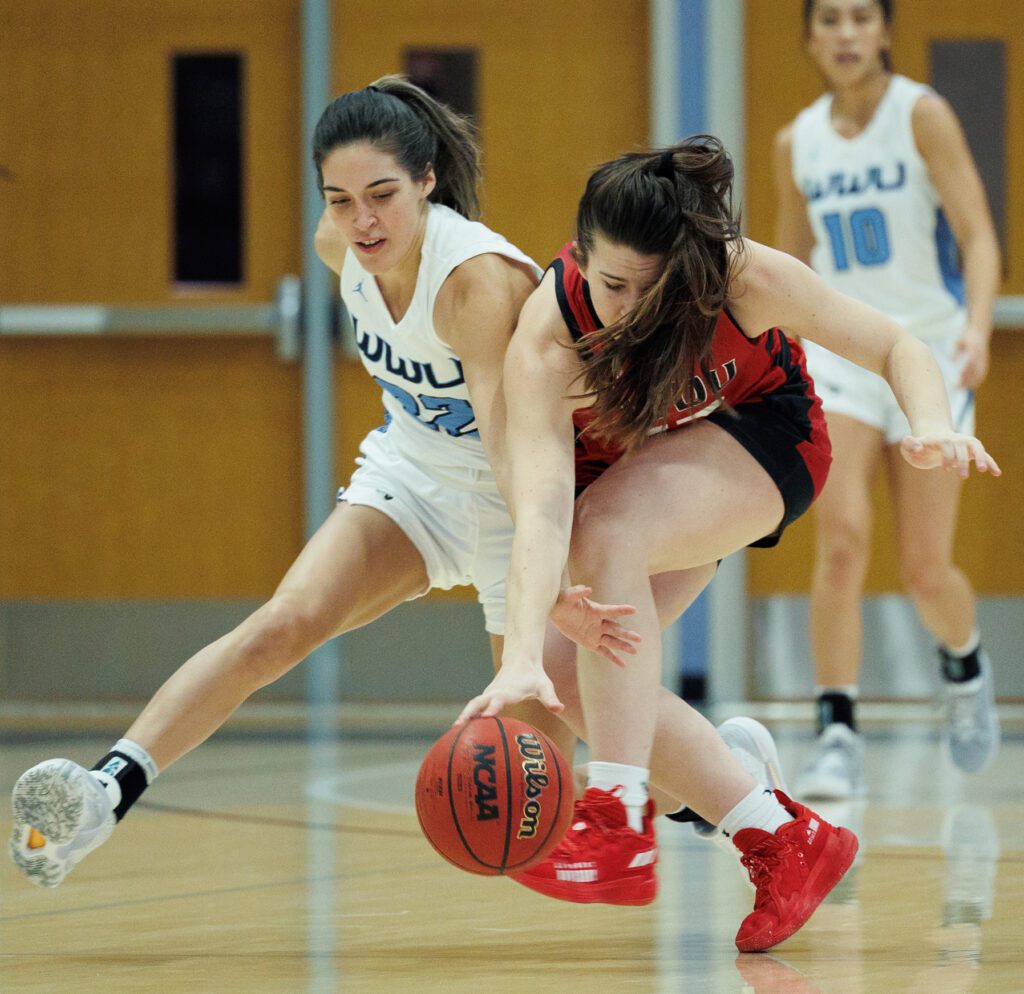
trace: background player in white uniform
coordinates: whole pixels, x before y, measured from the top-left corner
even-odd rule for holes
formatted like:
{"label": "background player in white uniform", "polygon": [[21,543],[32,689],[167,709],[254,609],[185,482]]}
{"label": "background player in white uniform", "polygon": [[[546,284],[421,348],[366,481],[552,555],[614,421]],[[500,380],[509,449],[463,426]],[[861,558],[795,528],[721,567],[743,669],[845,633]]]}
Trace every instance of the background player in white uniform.
{"label": "background player in white uniform", "polygon": [[[983,188],[959,124],[948,104],[927,87],[891,72],[889,56],[893,0],[806,0],[804,12],[807,47],[830,89],[777,135],[778,246],[809,263],[834,287],[889,314],[931,347],[946,379],[956,431],[974,433],[973,391],[987,375],[993,306],[999,283],[999,252]],[[826,411],[834,458],[829,482],[814,509],[817,551],[811,598],[811,636],[817,682],[819,738],[815,755],[795,789],[806,797],[846,798],[861,790],[863,742],[856,731],[855,710],[862,644],[861,600],[870,547],[871,484],[879,463],[885,466],[892,494],[902,576],[922,621],[938,642],[947,703],[946,736],[953,762],[965,771],[978,771],[994,757],[999,737],[989,660],[980,647],[972,587],[951,559],[961,480],[955,473],[918,473],[899,456],[898,445],[910,430],[886,382],[810,342],[806,345],[808,366]]]}

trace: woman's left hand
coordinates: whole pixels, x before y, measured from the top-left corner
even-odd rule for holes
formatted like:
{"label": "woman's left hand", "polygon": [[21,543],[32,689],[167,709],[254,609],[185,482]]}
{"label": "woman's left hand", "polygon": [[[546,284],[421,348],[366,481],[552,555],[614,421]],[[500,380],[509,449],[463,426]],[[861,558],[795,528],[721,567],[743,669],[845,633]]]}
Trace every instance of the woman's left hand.
{"label": "woman's left hand", "polygon": [[919,469],[943,468],[957,471],[962,480],[968,478],[971,460],[979,472],[988,472],[997,477],[1001,475],[1001,469],[993,458],[989,456],[981,442],[975,437],[951,431],[944,431],[919,436],[907,435],[901,443],[901,453],[909,464]]}
{"label": "woman's left hand", "polygon": [[563,589],[550,613],[550,620],[562,634],[581,647],[596,652],[622,668],[626,665],[618,653],[637,654],[635,643],[642,641],[639,634],[622,626],[615,619],[636,613],[636,608],[629,605],[606,605],[588,599],[593,589],[584,585],[578,585]]}

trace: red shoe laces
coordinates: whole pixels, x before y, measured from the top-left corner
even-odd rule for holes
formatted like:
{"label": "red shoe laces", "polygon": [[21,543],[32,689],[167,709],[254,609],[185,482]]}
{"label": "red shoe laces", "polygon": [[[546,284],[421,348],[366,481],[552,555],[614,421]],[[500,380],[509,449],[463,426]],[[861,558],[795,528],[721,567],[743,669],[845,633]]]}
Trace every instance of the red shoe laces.
{"label": "red shoe laces", "polygon": [[788,839],[775,836],[770,836],[741,856],[741,863],[746,869],[756,892],[754,907],[756,911],[770,901],[769,885],[776,878],[776,872],[790,854],[796,850],[794,843]]}
{"label": "red shoe laces", "polygon": [[592,828],[606,834],[616,834],[626,827],[621,814],[623,809],[620,799],[608,793],[606,796],[586,797],[580,804],[581,809],[573,821],[573,830],[582,823],[582,827],[577,831],[582,832]]}

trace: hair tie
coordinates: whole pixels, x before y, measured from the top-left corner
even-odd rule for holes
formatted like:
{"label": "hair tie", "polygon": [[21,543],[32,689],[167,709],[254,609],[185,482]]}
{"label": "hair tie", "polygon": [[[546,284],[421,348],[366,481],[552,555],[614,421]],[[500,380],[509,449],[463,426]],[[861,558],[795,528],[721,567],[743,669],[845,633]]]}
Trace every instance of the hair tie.
{"label": "hair tie", "polygon": [[379,93],[383,92],[375,85],[371,84],[366,86],[364,90],[368,92]]}
{"label": "hair tie", "polygon": [[675,181],[676,175],[674,160],[675,149],[667,149],[661,154],[653,175]]}

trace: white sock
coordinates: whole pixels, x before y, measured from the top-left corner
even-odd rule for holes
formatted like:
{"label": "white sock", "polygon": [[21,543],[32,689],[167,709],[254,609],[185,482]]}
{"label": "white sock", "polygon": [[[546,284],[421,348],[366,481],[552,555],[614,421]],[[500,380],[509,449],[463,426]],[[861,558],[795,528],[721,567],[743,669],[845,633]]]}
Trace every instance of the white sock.
{"label": "white sock", "polygon": [[955,647],[951,645],[946,646],[947,651],[953,656],[959,658],[963,658],[969,655],[977,649],[980,644],[980,631],[976,626],[971,633],[967,641],[960,647]]}
{"label": "white sock", "polygon": [[784,824],[793,820],[793,816],[783,807],[773,792],[759,785],[745,797],[720,820],[720,828],[726,836],[733,836],[739,831],[746,828],[755,828],[773,834]]}
{"label": "white sock", "polygon": [[120,752],[132,759],[140,765],[145,773],[148,786],[152,783],[160,773],[155,762],[149,754],[143,747],[129,739],[121,738],[114,746],[112,750]]}
{"label": "white sock", "polygon": [[621,788],[618,795],[626,810],[629,827],[638,832],[643,832],[643,817],[648,798],[648,769],[622,764],[602,762],[589,762],[588,767],[588,786],[611,792]]}

